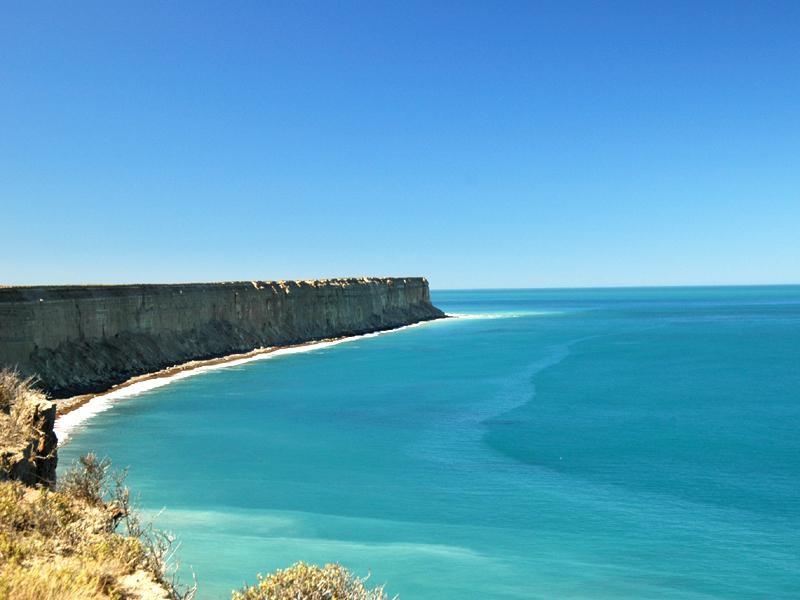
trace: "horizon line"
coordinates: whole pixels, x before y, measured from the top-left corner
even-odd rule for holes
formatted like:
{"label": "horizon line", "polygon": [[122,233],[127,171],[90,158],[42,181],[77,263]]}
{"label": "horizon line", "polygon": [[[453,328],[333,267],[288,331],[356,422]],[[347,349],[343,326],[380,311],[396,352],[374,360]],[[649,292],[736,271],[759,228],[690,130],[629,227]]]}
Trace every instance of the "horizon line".
{"label": "horizon line", "polygon": [[652,289],[675,288],[724,288],[747,287],[800,287],[800,282],[792,283],[742,283],[708,284],[640,284],[568,286],[529,286],[495,287],[430,287],[431,291],[485,291],[496,290],[500,291],[513,290],[593,290],[616,289]]}

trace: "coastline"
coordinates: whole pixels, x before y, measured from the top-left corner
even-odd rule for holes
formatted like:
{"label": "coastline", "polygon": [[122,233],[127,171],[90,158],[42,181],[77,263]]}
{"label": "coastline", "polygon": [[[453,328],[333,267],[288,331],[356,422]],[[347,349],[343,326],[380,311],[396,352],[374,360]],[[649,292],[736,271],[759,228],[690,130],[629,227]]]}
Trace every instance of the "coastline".
{"label": "coastline", "polygon": [[82,426],[92,417],[110,408],[119,400],[131,397],[185,378],[214,370],[241,365],[251,362],[292,354],[314,351],[357,340],[397,332],[441,320],[461,317],[461,315],[447,314],[440,318],[424,320],[398,327],[380,330],[363,334],[330,338],[284,346],[275,346],[255,349],[245,353],[237,353],[210,359],[189,361],[149,373],[133,377],[104,391],[65,398],[56,401],[57,410],[55,428],[59,447],[67,442],[74,431]]}
{"label": "coastline", "polygon": [[203,360],[265,348],[392,328],[418,321],[443,317],[443,313],[431,304],[428,283],[424,277],[363,277],[293,281],[251,281],[163,284],[13,286],[0,289],[0,364],[16,367],[23,376],[36,376],[40,388],[52,398],[63,399],[103,392],[134,377],[145,375],[193,360]]}

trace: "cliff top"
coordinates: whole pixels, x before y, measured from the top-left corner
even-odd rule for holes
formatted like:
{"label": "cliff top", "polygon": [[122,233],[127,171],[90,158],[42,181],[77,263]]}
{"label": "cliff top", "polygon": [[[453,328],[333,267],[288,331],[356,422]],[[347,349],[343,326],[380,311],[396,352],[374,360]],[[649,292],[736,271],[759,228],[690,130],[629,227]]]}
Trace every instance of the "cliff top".
{"label": "cliff top", "polygon": [[420,276],[362,276],[360,277],[343,277],[289,280],[241,280],[198,282],[150,283],[141,282],[137,283],[93,283],[71,284],[15,285],[0,284],[0,290],[13,289],[37,289],[92,288],[129,288],[152,287],[203,286],[252,285],[256,284],[271,285],[275,284],[296,285],[344,285],[372,283],[421,282],[427,283],[427,278]]}
{"label": "cliff top", "polygon": [[[345,277],[339,278],[300,280],[268,280],[168,283],[164,284],[150,283],[126,284],[29,285],[17,286],[0,285],[0,302],[28,301],[47,298],[74,297],[100,294],[121,295],[133,292],[140,293],[146,291],[154,292],[161,291],[167,292],[187,290],[231,288],[280,289],[294,288],[345,287],[357,285],[428,285],[427,279],[423,277]],[[38,293],[42,298],[35,297]]]}

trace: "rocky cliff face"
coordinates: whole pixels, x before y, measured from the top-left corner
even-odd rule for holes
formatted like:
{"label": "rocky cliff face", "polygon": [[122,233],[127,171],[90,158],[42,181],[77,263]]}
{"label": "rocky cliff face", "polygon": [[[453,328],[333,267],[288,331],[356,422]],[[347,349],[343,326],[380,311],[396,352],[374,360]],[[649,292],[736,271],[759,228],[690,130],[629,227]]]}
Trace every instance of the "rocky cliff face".
{"label": "rocky cliff face", "polygon": [[37,374],[42,388],[55,398],[102,390],[135,376],[191,360],[213,358],[269,346],[278,346],[387,329],[445,316],[431,304],[427,280],[423,278],[365,278],[310,281],[153,285],[0,287],[0,365],[16,366],[24,374]]}
{"label": "rocky cliff face", "polygon": [[40,393],[26,389],[19,397],[14,406],[9,408],[9,412],[0,411],[0,480],[16,480],[29,485],[44,485],[50,487],[54,485],[56,480],[57,452],[57,440],[54,430],[56,407],[54,403],[46,400]]}

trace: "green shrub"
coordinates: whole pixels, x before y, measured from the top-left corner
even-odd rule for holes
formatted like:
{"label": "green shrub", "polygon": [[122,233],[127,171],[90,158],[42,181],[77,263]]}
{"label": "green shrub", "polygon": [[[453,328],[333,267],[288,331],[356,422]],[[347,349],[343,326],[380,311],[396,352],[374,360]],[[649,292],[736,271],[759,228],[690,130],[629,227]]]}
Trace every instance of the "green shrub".
{"label": "green shrub", "polygon": [[366,578],[357,578],[342,566],[337,564],[328,564],[323,567],[299,562],[286,569],[277,571],[264,577],[258,575],[258,583],[233,592],[231,600],[388,600],[382,586],[369,589],[365,586]]}

